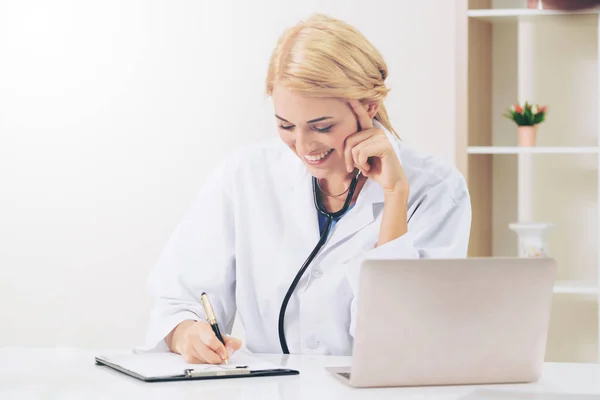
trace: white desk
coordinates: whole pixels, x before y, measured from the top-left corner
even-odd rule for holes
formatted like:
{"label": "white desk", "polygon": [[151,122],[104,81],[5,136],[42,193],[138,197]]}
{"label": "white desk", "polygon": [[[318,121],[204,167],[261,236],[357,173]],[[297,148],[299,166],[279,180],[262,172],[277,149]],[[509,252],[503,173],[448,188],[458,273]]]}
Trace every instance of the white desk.
{"label": "white desk", "polygon": [[[323,367],[348,365],[351,358],[343,357],[263,355],[268,361],[299,370],[301,375],[274,377],[230,379],[226,380],[181,382],[145,383],[105,367],[95,365],[94,356],[103,351],[68,349],[1,348],[0,353],[0,399],[164,399],[170,400],[183,399],[211,400],[216,399],[289,400],[380,399],[483,399],[487,400],[530,399],[574,400],[600,397],[600,364],[546,364],[543,379],[536,384],[510,385],[403,388],[355,389],[347,387],[324,371]],[[573,394],[597,394],[599,397],[577,396]],[[541,392],[550,394],[541,396]]]}

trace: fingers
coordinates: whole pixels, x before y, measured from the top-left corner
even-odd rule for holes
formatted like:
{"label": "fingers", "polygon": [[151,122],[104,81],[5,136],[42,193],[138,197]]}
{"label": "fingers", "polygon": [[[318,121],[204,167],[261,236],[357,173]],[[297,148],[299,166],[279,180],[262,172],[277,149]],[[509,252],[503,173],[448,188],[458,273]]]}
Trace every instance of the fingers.
{"label": "fingers", "polygon": [[215,364],[220,364],[226,359],[222,358],[219,354],[202,342],[194,342],[195,350],[199,356],[200,359],[206,363]]}
{"label": "fingers", "polygon": [[221,343],[213,331],[211,326],[207,323],[203,321],[196,321],[186,326],[178,342],[176,352],[181,354],[186,362],[196,364],[201,363],[220,364],[241,348],[242,344],[242,340],[225,335],[223,339],[225,344]]}
{"label": "fingers", "polygon": [[352,154],[352,149],[363,141],[374,135],[376,133],[371,131],[373,127],[373,123],[365,107],[357,100],[351,99],[348,103],[357,119],[357,124],[358,132],[348,137],[346,140],[345,154],[346,168],[348,173],[352,172],[356,164],[358,166]]}
{"label": "fingers", "polygon": [[231,338],[224,339],[229,348],[233,350],[228,352],[225,346],[219,340],[208,323],[204,322],[196,322],[186,329],[182,342],[178,349],[178,351],[183,357],[186,362],[191,363],[202,363],[219,364],[228,359],[230,355],[241,347],[241,342],[239,339]]}
{"label": "fingers", "polygon": [[[202,329],[200,333],[200,338],[203,344],[211,351],[206,353],[209,354],[211,352],[222,359],[218,362],[223,361],[227,359],[227,351],[225,347],[217,337],[208,324],[208,329]],[[211,355],[211,359],[215,357]]]}
{"label": "fingers", "polygon": [[370,138],[374,133],[371,131],[362,131],[349,136],[346,139],[344,151],[344,156],[346,164],[346,168],[348,173],[352,172],[355,167],[355,161],[353,157],[352,151],[355,146],[364,141]]}
{"label": "fingers", "polygon": [[368,176],[368,174],[371,170],[371,165],[368,160],[372,157],[382,157],[386,152],[388,145],[385,141],[385,138],[375,136],[361,142],[352,148],[352,157],[356,165],[361,171],[364,176]]}
{"label": "fingers", "polygon": [[208,348],[201,340],[199,336],[194,332],[190,332],[183,345],[183,348],[179,351],[183,358],[186,362],[195,364],[204,363],[218,364],[222,362],[221,357],[213,351]]}
{"label": "fingers", "polygon": [[373,124],[372,120],[369,116],[364,106],[357,100],[352,99],[348,102],[351,108],[356,116],[359,127],[358,128],[359,131],[365,130],[373,128]]}
{"label": "fingers", "polygon": [[368,162],[369,156],[367,151],[364,151],[368,145],[368,141],[364,141],[355,146],[352,150],[352,155],[354,162],[363,175],[366,177],[370,169],[370,166]]}
{"label": "fingers", "polygon": [[226,335],[224,339],[228,354],[230,358],[232,354],[240,349],[242,345],[242,341],[236,338],[231,337]]}

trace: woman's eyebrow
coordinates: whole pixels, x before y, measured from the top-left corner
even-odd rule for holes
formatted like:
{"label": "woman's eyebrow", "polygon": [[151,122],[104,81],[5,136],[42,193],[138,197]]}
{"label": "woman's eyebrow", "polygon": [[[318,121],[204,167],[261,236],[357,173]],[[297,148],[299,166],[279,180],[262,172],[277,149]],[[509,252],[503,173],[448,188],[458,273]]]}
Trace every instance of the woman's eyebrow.
{"label": "woman's eyebrow", "polygon": [[325,120],[333,118],[329,116],[325,116],[323,117],[317,118],[306,122],[309,124],[319,122]]}
{"label": "woman's eyebrow", "polygon": [[[320,122],[329,119],[333,118],[329,116],[323,116],[325,117],[321,117],[307,121],[307,124],[310,124]],[[279,119],[284,122],[291,123],[285,119],[275,114],[275,117]]]}

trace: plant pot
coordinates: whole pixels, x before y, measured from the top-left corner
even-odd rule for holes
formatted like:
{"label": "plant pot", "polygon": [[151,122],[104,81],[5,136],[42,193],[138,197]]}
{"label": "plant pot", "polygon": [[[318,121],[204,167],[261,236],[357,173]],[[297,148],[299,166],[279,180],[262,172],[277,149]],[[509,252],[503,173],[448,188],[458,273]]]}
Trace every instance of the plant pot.
{"label": "plant pot", "polygon": [[537,125],[532,126],[519,126],[517,130],[518,130],[518,142],[519,146],[528,147],[535,146],[536,142],[537,132]]}
{"label": "plant pot", "polygon": [[546,239],[546,231],[554,225],[547,223],[514,223],[509,225],[510,229],[516,232],[518,237],[518,256],[523,258],[526,257],[549,257],[548,246]]}

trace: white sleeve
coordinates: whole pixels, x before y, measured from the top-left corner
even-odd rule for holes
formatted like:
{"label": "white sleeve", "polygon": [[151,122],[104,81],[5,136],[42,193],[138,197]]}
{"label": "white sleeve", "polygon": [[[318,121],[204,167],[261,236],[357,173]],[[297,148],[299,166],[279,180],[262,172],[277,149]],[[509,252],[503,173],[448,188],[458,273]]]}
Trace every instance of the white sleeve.
{"label": "white sleeve", "polygon": [[187,319],[196,320],[206,320],[205,316],[199,300],[202,292],[207,292],[218,320],[222,321],[222,327],[226,332],[230,332],[236,310],[235,301],[235,234],[233,208],[230,194],[227,189],[228,182],[223,165],[204,184],[192,205],[171,236],[148,280],[148,288],[154,302],[150,317],[145,346],[145,350],[168,350],[165,338],[179,323]]}
{"label": "white sleeve", "polygon": [[472,214],[469,193],[462,179],[456,194],[448,192],[448,187],[438,187],[431,190],[419,200],[418,206],[410,217],[408,224],[408,232],[400,237],[377,247],[373,244],[372,248],[348,262],[347,277],[354,295],[351,305],[351,316],[350,333],[354,336],[355,328],[355,315],[361,262],[366,259],[395,259],[402,258],[406,259],[427,258],[463,258],[467,256],[468,244],[470,235]]}

